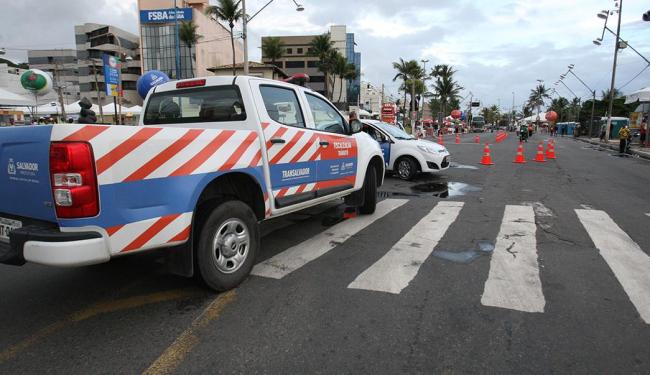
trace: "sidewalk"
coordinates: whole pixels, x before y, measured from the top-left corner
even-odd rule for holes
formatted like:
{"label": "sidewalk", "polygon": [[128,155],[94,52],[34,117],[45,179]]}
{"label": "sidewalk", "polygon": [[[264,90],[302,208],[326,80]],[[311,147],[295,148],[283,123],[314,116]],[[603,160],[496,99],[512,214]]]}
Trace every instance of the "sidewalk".
{"label": "sidewalk", "polygon": [[[618,152],[619,150],[619,140],[610,140],[607,144],[600,142],[599,138],[582,138],[578,137],[573,139],[583,142],[601,146],[603,147],[607,147]],[[636,143],[630,146],[630,153],[639,157],[650,160],[650,148],[644,148],[640,147],[638,143]]]}

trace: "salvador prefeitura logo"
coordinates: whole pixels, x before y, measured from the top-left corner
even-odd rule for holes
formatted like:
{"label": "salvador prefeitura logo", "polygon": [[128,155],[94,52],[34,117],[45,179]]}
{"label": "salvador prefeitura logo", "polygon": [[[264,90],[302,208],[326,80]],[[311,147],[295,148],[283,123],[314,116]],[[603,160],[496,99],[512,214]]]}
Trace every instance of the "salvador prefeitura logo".
{"label": "salvador prefeitura logo", "polygon": [[7,173],[10,175],[15,175],[16,173],[16,167],[14,162],[12,158],[10,158],[8,162]]}

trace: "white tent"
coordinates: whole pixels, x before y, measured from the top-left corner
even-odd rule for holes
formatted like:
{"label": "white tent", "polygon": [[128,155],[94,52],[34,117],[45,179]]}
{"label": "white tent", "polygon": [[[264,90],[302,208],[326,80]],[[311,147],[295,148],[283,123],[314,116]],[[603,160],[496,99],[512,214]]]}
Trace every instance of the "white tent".
{"label": "white tent", "polygon": [[34,100],[11,92],[5,89],[0,88],[0,106],[28,106],[34,104]]}
{"label": "white tent", "polygon": [[[68,114],[79,114],[81,110],[81,108],[78,101],[75,102],[64,106],[67,115]],[[95,104],[92,104],[91,109],[91,110],[95,112],[95,114],[98,114],[99,110],[99,106]]]}
{"label": "white tent", "polygon": [[122,113],[123,115],[128,114],[136,115],[140,115],[142,111],[142,107],[138,105],[134,105],[136,106],[128,107],[122,107]]}
{"label": "white tent", "polygon": [[636,102],[637,100],[641,102],[650,102],[650,87],[646,87],[644,88],[636,91],[628,95],[626,95],[626,99],[625,104],[628,104]]}
{"label": "white tent", "polygon": [[518,121],[525,122],[535,122],[539,119],[540,122],[548,122],[546,119],[546,112],[540,112],[539,114],[539,118],[538,115],[536,113],[528,117],[526,117]]}

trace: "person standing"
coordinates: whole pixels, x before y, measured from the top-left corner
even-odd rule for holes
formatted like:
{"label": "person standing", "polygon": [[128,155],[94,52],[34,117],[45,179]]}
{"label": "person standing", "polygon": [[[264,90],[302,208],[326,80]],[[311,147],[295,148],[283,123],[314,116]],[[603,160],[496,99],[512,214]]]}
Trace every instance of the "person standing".
{"label": "person standing", "polygon": [[631,133],[628,127],[628,125],[623,126],[619,131],[619,137],[620,141],[619,148],[619,153],[622,154],[626,153],[627,149],[627,147]]}
{"label": "person standing", "polygon": [[646,138],[647,134],[647,124],[645,120],[641,125],[640,130],[640,145],[641,147],[645,147]]}

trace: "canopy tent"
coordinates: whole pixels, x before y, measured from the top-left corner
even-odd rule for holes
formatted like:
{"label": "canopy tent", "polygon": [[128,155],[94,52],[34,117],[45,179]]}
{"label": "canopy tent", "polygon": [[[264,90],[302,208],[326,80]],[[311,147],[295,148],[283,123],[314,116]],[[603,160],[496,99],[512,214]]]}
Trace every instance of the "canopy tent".
{"label": "canopy tent", "polygon": [[140,115],[142,111],[142,107],[138,105],[134,105],[136,106],[128,107],[122,107],[122,112],[123,116],[125,114]]}
{"label": "canopy tent", "polygon": [[358,112],[358,114],[359,118],[364,119],[368,119],[372,116],[371,113],[363,109],[359,109]]}
{"label": "canopy tent", "polygon": [[[67,115],[68,114],[79,114],[81,110],[81,108],[78,101],[75,102],[64,106]],[[95,104],[93,104],[92,103],[91,110],[95,112],[95,114],[98,114],[99,110],[99,106]]]}
{"label": "canopy tent", "polygon": [[650,102],[650,87],[646,87],[644,88],[636,91],[630,94],[626,95],[625,105],[626,104],[635,103],[636,101],[643,102]]}
{"label": "canopy tent", "polygon": [[28,106],[34,104],[34,100],[14,93],[0,87],[0,106]]}
{"label": "canopy tent", "polygon": [[539,115],[535,114],[532,115],[524,118],[518,121],[525,122],[535,122],[539,119],[540,122],[548,122],[546,119],[546,112],[540,112]]}

